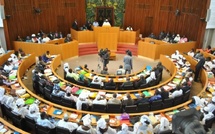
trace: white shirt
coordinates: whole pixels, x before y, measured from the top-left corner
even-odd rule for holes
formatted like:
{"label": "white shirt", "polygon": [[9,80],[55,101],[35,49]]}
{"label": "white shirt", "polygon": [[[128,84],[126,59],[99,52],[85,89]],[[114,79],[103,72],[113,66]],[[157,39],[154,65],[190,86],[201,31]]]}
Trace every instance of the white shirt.
{"label": "white shirt", "polygon": [[5,53],[5,51],[1,46],[0,51],[0,55],[6,54]]}
{"label": "white shirt", "polygon": [[209,108],[209,112],[213,112],[215,109],[215,105],[212,103],[210,103],[206,106]]}
{"label": "white shirt", "polygon": [[68,129],[69,129],[70,133],[71,132],[75,129],[78,128],[78,124],[77,123],[67,122],[63,120],[65,119],[61,119],[58,123],[57,126],[62,127]]}
{"label": "white shirt", "polygon": [[46,42],[50,41],[50,38],[48,37],[46,37],[42,39],[42,43],[46,43]]}
{"label": "white shirt", "polygon": [[0,103],[3,97],[5,92],[5,88],[1,87],[0,88]]}
{"label": "white shirt", "polygon": [[4,69],[6,72],[10,72],[13,68],[13,65],[6,65],[5,63],[4,68]]}
{"label": "white shirt", "polygon": [[214,117],[213,113],[212,112],[208,112],[208,114],[203,113],[204,116],[201,123],[204,125],[206,120],[208,120]]}
{"label": "white shirt", "polygon": [[41,120],[43,119],[39,118],[37,120],[37,124],[42,126],[47,127],[53,129],[51,128],[55,128],[55,125],[53,124],[47,119]]}
{"label": "white shirt", "polygon": [[187,54],[192,57],[193,57],[195,53],[191,51],[190,50]]}
{"label": "white shirt", "polygon": [[93,128],[91,127],[93,126],[89,126],[90,128],[91,129],[87,130],[82,129],[82,126],[79,126],[77,129],[77,131],[79,131],[92,134],[96,134],[96,130]]}
{"label": "white shirt", "polygon": [[177,90],[173,92],[171,96],[173,97],[171,98],[174,98],[182,95],[183,93],[182,89],[178,90]]}
{"label": "white shirt", "polygon": [[[100,84],[98,85],[103,86],[105,84],[103,83],[101,78],[97,76],[94,76],[92,82],[90,83],[95,84]],[[96,81],[96,79],[97,79],[97,80]]]}
{"label": "white shirt", "polygon": [[96,21],[94,21],[93,24],[94,27],[98,27],[99,25],[100,24]]}
{"label": "white shirt", "polygon": [[109,22],[108,21],[104,21],[102,26],[111,26]]}
{"label": "white shirt", "polygon": [[146,129],[141,129],[141,124],[142,123],[138,122],[134,124],[134,129],[133,133],[136,134],[153,134],[153,128],[151,124],[149,124],[149,125],[144,128]]}
{"label": "white shirt", "polygon": [[146,79],[146,83],[147,83],[153,80],[157,80],[156,79],[155,71],[153,71],[149,74],[151,75]]}
{"label": "white shirt", "polygon": [[82,108],[82,104],[85,103],[91,105],[93,103],[88,99],[83,100],[85,101],[78,99],[76,103],[76,108],[77,110],[81,110]]}
{"label": "white shirt", "polygon": [[96,99],[94,99],[92,103],[94,104],[98,104],[105,105],[107,104],[107,100],[105,99],[100,100]]}
{"label": "white shirt", "polygon": [[[116,130],[108,126],[108,128],[106,132],[104,133],[103,134],[116,134]],[[97,125],[96,130],[96,134],[102,134],[99,130],[99,127]]]}

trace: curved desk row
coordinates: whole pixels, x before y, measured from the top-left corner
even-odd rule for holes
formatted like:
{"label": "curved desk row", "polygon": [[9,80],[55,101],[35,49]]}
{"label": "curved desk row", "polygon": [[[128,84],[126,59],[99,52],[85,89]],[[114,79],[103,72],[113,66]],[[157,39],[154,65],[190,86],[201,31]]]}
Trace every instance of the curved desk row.
{"label": "curved desk row", "polygon": [[[56,104],[55,104],[40,97],[35,94],[26,87],[23,83],[21,79],[24,74],[26,69],[27,69],[33,64],[34,64],[35,55],[33,54],[26,59],[22,62],[18,70],[18,75],[17,73],[18,80],[21,86],[32,96],[36,98],[41,101],[41,102],[50,106],[49,109],[49,111],[47,113],[53,116],[58,118],[62,118],[63,116],[63,114],[59,115],[53,115],[53,110],[56,108],[61,109],[65,112],[70,113],[85,114],[89,114],[87,113],[94,115],[103,115],[103,114],[95,112],[85,111],[78,110],[66,107]],[[154,111],[145,112],[137,113],[132,113],[129,115],[134,116],[146,114],[148,114],[151,112],[153,112],[155,114],[163,113],[174,110],[180,108],[184,108],[182,107],[189,108],[187,107],[191,102],[191,100],[188,101],[184,103],[170,108]],[[203,86],[203,90],[197,95],[200,96],[204,91],[205,93],[206,86],[207,88],[207,83],[208,81],[206,72],[203,70],[201,73],[201,78]],[[107,113],[111,116],[118,116],[121,114]]]}
{"label": "curved desk row", "polygon": [[24,131],[16,127],[4,120],[5,119],[0,118],[0,124],[1,122],[4,126],[4,128],[8,131],[4,132],[10,134],[14,133],[14,131],[19,133],[22,134],[31,134],[29,133]]}
{"label": "curved desk row", "polygon": [[176,43],[172,44],[158,40],[149,38],[144,38],[144,40],[139,41],[138,44],[138,54],[139,56],[143,56],[155,60],[159,59],[159,58],[161,54],[168,55],[170,56],[172,54],[177,50],[180,52],[187,52],[191,50],[192,48],[196,48],[196,42],[194,41],[183,43]]}
{"label": "curved desk row", "polygon": [[[142,91],[148,91],[146,90],[150,91],[150,90],[158,88],[163,86],[167,84],[172,81],[175,76],[176,76],[177,70],[177,69],[174,64],[170,59],[163,55],[161,55],[160,58],[160,60],[165,68],[169,71],[172,76],[170,78],[163,82],[155,86],[150,87],[142,89],[130,90],[103,90],[101,91],[112,93],[133,93],[137,92],[140,93]],[[59,79],[64,82],[67,83],[67,81],[65,80],[54,71],[58,68],[57,67],[61,65],[61,59],[59,54],[58,56],[54,58],[51,64],[52,73]],[[99,92],[101,90],[92,88],[82,86],[72,83],[71,84],[81,88],[82,89],[86,89],[91,91],[95,91]],[[107,79],[109,79],[109,77],[107,76],[104,77]]]}
{"label": "curved desk row", "polygon": [[8,59],[12,53],[14,53],[13,49],[12,51],[10,51],[5,54],[0,56],[0,66],[4,64]]}
{"label": "curved desk row", "polygon": [[74,40],[70,42],[66,43],[64,43],[56,45],[55,43],[58,42],[60,43],[62,40],[63,39],[59,39],[57,40],[53,40],[47,43],[42,43],[42,44],[26,42],[16,41],[13,42],[14,46],[14,50],[18,50],[20,47],[25,53],[32,54],[30,53],[35,53],[36,56],[40,56],[47,52],[45,51],[50,51],[51,56],[52,55],[55,55],[60,54],[62,59],[62,60],[69,59],[67,58],[78,56],[78,41]]}

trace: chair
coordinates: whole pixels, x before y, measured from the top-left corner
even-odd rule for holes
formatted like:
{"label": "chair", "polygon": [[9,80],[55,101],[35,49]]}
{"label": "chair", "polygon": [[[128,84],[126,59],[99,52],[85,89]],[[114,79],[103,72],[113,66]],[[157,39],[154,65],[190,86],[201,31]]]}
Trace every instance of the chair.
{"label": "chair", "polygon": [[106,106],[107,110],[106,108],[107,113],[121,113],[122,111],[122,105],[120,104],[107,104],[107,108]]}
{"label": "chair", "polygon": [[149,86],[148,83],[144,83],[146,84],[141,84],[139,88],[142,89],[143,88],[147,88]]}
{"label": "chair", "polygon": [[89,110],[89,105],[85,103],[82,103],[82,110],[87,111]]}
{"label": "chair", "polygon": [[8,119],[12,119],[12,115],[11,111],[12,111],[10,107],[8,105],[4,105],[4,109],[6,118]]}
{"label": "chair", "polygon": [[44,87],[44,98],[47,100],[51,100],[51,94],[52,90],[51,90],[46,87]]}
{"label": "chair", "polygon": [[44,90],[45,84],[44,85],[43,81],[39,81],[39,92],[42,94],[44,94]]}
{"label": "chair", "polygon": [[96,84],[90,83],[90,87],[93,88],[97,89],[101,89],[101,86],[98,84]]}
{"label": "chair", "polygon": [[76,81],[76,85],[77,84],[81,86],[88,86],[84,83],[86,82],[81,81],[77,80],[79,81]]}
{"label": "chair", "polygon": [[183,102],[184,102],[188,101],[190,94],[190,90],[188,90],[188,91],[184,93],[183,98]]}
{"label": "chair", "polygon": [[153,80],[148,83],[149,87],[151,87],[157,85],[157,80]]}
{"label": "chair", "polygon": [[24,118],[20,117],[22,116],[12,111],[11,113],[12,117],[12,119],[11,117],[13,125],[21,129],[24,129]]}
{"label": "chair", "polygon": [[57,126],[56,129],[56,134],[71,134],[71,131],[70,133],[69,129]]}
{"label": "chair", "polygon": [[66,77],[66,80],[72,83],[75,83],[75,85],[77,81],[72,77]]}
{"label": "chair", "polygon": [[125,112],[128,113],[136,113],[137,111],[137,106],[136,105],[133,105],[129,106],[125,106]]}
{"label": "chair", "polygon": [[122,91],[123,90],[130,90],[134,89],[133,83],[132,85],[129,85],[121,86]]}
{"label": "chair", "polygon": [[61,101],[61,105],[72,108],[75,108],[75,102],[74,101],[64,97],[62,97]]}
{"label": "chair", "polygon": [[55,134],[55,128],[53,129],[46,127],[36,124],[36,134]]}
{"label": "chair", "polygon": [[162,79],[162,73],[159,73],[157,76],[157,80],[160,82]]}
{"label": "chair", "polygon": [[5,108],[4,104],[1,104],[1,107],[2,117],[5,117],[6,115]]}
{"label": "chair", "polygon": [[95,112],[99,112],[103,113],[106,112],[106,105],[97,104],[93,104],[92,107],[91,111]]}
{"label": "chair", "polygon": [[61,98],[62,100],[61,96],[58,96],[51,94],[51,101],[57,104],[61,104]]}
{"label": "chair", "polygon": [[89,134],[91,133],[83,132],[78,130],[77,129],[76,134]]}
{"label": "chair", "polygon": [[137,106],[138,112],[145,112],[150,111],[150,103],[148,102],[144,102],[146,103],[139,103]]}
{"label": "chair", "polygon": [[35,120],[31,117],[27,115],[26,117],[25,115],[25,123],[26,127],[30,129],[31,130],[35,131],[36,124]]}
{"label": "chair", "polygon": [[105,86],[104,89],[109,90],[115,90],[116,89],[116,85],[112,86]]}
{"label": "chair", "polygon": [[183,100],[183,96],[178,96],[174,98],[173,105],[174,106],[181,104]]}
{"label": "chair", "polygon": [[173,130],[165,130],[167,131],[163,131],[158,134],[173,134],[172,131]]}
{"label": "chair", "polygon": [[207,119],[205,122],[204,128],[208,133],[209,129],[210,128],[211,128],[213,124],[215,117],[214,117],[210,119]]}
{"label": "chair", "polygon": [[168,99],[164,99],[163,102],[163,108],[168,108],[173,106],[173,98],[166,98]]}
{"label": "chair", "polygon": [[151,102],[151,111],[158,110],[162,109],[163,104],[162,103],[162,99],[161,99],[159,100],[158,100]]}

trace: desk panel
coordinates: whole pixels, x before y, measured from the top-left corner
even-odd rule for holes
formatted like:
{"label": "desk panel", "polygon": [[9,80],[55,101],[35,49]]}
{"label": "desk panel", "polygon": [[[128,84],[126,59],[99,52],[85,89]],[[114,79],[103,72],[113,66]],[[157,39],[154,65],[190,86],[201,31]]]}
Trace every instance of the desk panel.
{"label": "desk panel", "polygon": [[13,51],[15,50],[12,50],[8,52],[7,53],[0,56],[0,66],[4,64],[8,59],[9,57],[10,59],[10,55],[15,52]]}

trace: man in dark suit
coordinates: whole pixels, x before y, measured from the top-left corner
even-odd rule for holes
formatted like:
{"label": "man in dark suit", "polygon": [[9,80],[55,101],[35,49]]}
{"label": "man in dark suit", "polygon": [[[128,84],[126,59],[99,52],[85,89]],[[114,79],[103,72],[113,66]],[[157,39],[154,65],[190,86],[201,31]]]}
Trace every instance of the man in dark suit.
{"label": "man in dark suit", "polygon": [[107,49],[106,49],[103,56],[102,55],[103,63],[103,70],[106,66],[107,67],[108,62],[109,64],[110,51]]}
{"label": "man in dark suit", "polygon": [[78,24],[76,19],[72,24],[72,28],[76,30],[78,30]]}
{"label": "man in dark suit", "polygon": [[195,74],[194,81],[197,82],[198,82],[198,78],[199,74],[205,63],[205,58],[202,56],[199,61],[196,65],[195,70]]}

